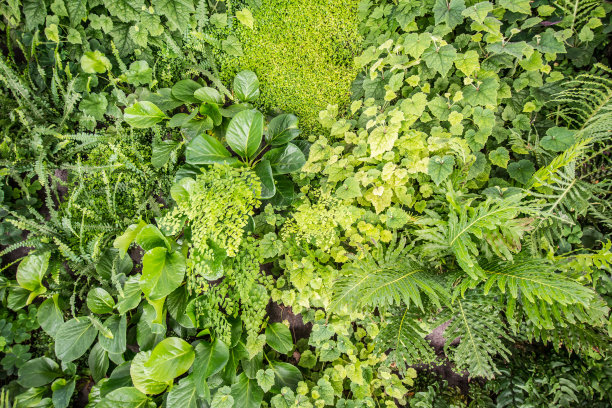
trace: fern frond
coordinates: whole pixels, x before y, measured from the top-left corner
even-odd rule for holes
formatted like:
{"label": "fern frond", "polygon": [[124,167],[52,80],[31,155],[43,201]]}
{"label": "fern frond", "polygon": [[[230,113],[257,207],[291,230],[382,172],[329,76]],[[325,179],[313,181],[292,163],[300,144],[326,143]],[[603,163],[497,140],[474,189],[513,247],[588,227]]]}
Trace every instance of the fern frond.
{"label": "fern frond", "polygon": [[423,309],[423,301],[421,297],[422,292],[435,304],[440,306],[440,297],[445,298],[443,289],[432,276],[431,271],[427,271],[409,256],[405,238],[393,240],[386,249],[378,242],[375,250],[370,252],[364,251],[362,257],[358,257],[348,264],[344,270],[345,275],[338,279],[334,284],[334,295],[329,310],[335,310],[342,306],[361,308],[368,306],[375,307],[405,304],[408,308],[412,302],[418,307]]}
{"label": "fern frond", "polygon": [[388,351],[388,362],[396,365],[400,373],[404,372],[409,365],[417,364],[428,364],[436,360],[436,356],[434,351],[425,337],[428,333],[418,325],[418,316],[409,312],[409,308],[394,309],[391,318],[383,324],[379,333],[375,340],[375,350],[378,352],[384,352]]}
{"label": "fern frond", "polygon": [[[470,377],[483,377],[490,378],[499,373],[494,360],[494,356],[498,355],[507,361],[511,353],[503,342],[512,340],[506,332],[504,323],[502,320],[500,310],[491,298],[470,294],[465,298],[456,298],[452,308],[445,309],[438,317],[437,323],[441,324],[450,320],[450,323],[443,333],[446,339],[444,348],[446,353],[456,365],[459,370],[468,370]],[[459,344],[452,347],[452,343],[459,337]]]}

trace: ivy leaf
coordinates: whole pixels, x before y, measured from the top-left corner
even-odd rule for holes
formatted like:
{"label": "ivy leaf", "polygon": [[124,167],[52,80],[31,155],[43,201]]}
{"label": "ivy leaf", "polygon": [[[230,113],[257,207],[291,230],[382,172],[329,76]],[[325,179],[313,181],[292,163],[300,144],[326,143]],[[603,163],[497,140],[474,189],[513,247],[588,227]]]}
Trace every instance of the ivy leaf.
{"label": "ivy leaf", "polygon": [[480,70],[479,57],[477,52],[473,50],[469,50],[464,53],[459,55],[455,60],[454,63],[457,68],[467,76],[470,76],[474,72]]}
{"label": "ivy leaf", "polygon": [[469,7],[462,11],[462,15],[470,18],[479,23],[483,24],[485,19],[490,12],[493,11],[493,4],[487,1],[483,1],[475,4]]}
{"label": "ivy leaf", "polygon": [[44,24],[47,13],[46,8],[46,3],[42,0],[23,0],[22,5],[22,9],[25,16],[26,25],[26,30],[30,31],[34,31],[38,26]]}
{"label": "ivy leaf", "polygon": [[253,16],[251,12],[248,8],[244,8],[241,10],[236,12],[236,18],[244,25],[253,30],[254,20]]}
{"label": "ivy leaf", "polygon": [[520,183],[524,184],[528,182],[535,171],[535,167],[533,163],[528,160],[524,159],[517,162],[514,162],[509,165],[508,166],[507,170],[511,178],[512,178]]}
{"label": "ivy leaf", "polygon": [[500,0],[499,5],[508,10],[513,12],[525,14],[531,14],[530,0]]}
{"label": "ivy leaf", "polygon": [[112,65],[107,57],[98,50],[91,52],[86,52],[81,56],[80,60],[80,64],[83,71],[90,74],[103,73],[108,69],[109,71],[112,67]]}
{"label": "ivy leaf", "polygon": [[146,252],[143,258],[143,265],[142,276],[140,280],[140,285],[142,290],[149,299],[154,300],[158,300],[163,298],[168,295],[181,285],[184,277],[186,268],[184,256],[178,251],[170,254],[165,247],[156,247]]}
{"label": "ivy leaf", "polygon": [[507,149],[503,147],[499,147],[489,153],[489,158],[492,164],[496,165],[503,168],[506,168],[510,159],[509,153]]}
{"label": "ivy leaf", "polygon": [[128,71],[126,71],[126,78],[128,83],[136,86],[150,84],[152,80],[152,67],[151,69],[146,61],[135,61],[131,63]]}
{"label": "ivy leaf", "polygon": [[67,41],[71,43],[72,44],[82,44],[82,40],[79,31],[73,28],[69,28],[68,30]]}
{"label": "ivy leaf", "polygon": [[83,355],[89,348],[95,339],[97,332],[90,319],[81,316],[78,320],[74,318],[62,324],[56,333],[55,342],[55,353],[58,358],[65,362],[69,362],[75,360]]}
{"label": "ivy leaf", "polygon": [[264,392],[268,392],[274,385],[275,381],[275,372],[271,369],[265,369],[267,370],[259,369],[256,374],[257,384],[261,387]]}
{"label": "ivy leaf", "polygon": [[357,181],[355,177],[349,177],[344,181],[343,185],[339,187],[336,191],[336,196],[341,199],[346,200],[351,200],[358,197],[362,196],[361,188],[359,181]]}
{"label": "ivy leaf", "polygon": [[189,26],[190,15],[194,12],[193,0],[151,0],[156,14],[167,18],[168,22],[168,27],[171,31],[182,30]]}
{"label": "ivy leaf", "polygon": [[499,85],[497,79],[493,77],[485,78],[482,83],[476,85],[472,84],[467,86],[463,89],[464,100],[469,104],[475,106],[497,105],[497,92]]}
{"label": "ivy leaf", "polygon": [[437,0],[433,8],[436,25],[444,22],[452,29],[463,22],[464,16],[463,18],[462,12],[466,9],[464,0],[450,0],[450,2],[446,0]]}
{"label": "ivy leaf", "polygon": [[412,57],[416,59],[420,58],[424,51],[430,46],[431,42],[431,35],[428,33],[411,33],[406,35],[404,42],[404,48],[407,53]]}
{"label": "ivy leaf", "polygon": [[272,323],[267,326],[265,331],[267,344],[275,350],[282,354],[286,354],[293,349],[293,341],[291,333],[288,327],[281,323]]}
{"label": "ivy leaf", "polygon": [[229,35],[226,39],[222,41],[222,49],[228,54],[232,56],[240,57],[244,55],[243,52],[242,47],[238,38],[233,35]]}
{"label": "ivy leaf", "polygon": [[234,92],[240,101],[245,102],[250,102],[258,98],[260,93],[259,86],[259,82],[257,77],[255,73],[251,71],[246,70],[238,73],[234,79],[233,84],[233,88]]}
{"label": "ivy leaf", "polygon": [[79,109],[87,115],[93,116],[97,120],[102,120],[106,111],[108,104],[107,98],[103,94],[99,93],[93,93],[82,99],[79,105]]}
{"label": "ivy leaf", "polygon": [[448,72],[450,70],[457,55],[455,48],[449,44],[436,48],[436,44],[433,44],[423,52],[422,59],[426,62],[427,67],[434,70],[444,77]]}
{"label": "ivy leaf", "polygon": [[566,150],[573,145],[575,141],[575,136],[574,138],[575,131],[562,127],[551,127],[546,132],[546,136],[541,139],[540,143],[544,149],[555,152],[561,152]]}
{"label": "ivy leaf", "polygon": [[124,116],[125,121],[131,126],[137,128],[149,128],[167,118],[167,117],[156,105],[151,102],[145,101],[141,101],[125,109]]}
{"label": "ivy leaf", "polygon": [[442,156],[434,156],[430,158],[428,165],[428,173],[436,185],[438,185],[449,176],[453,173],[453,167],[455,163],[454,157],[449,155]]}
{"label": "ivy leaf", "polygon": [[214,396],[211,403],[211,408],[234,408],[234,400],[231,394],[231,387],[225,386],[220,388]]}
{"label": "ivy leaf", "polygon": [[160,342],[153,350],[149,359],[145,362],[144,367],[150,369],[151,378],[160,382],[166,382],[170,381],[186,372],[191,366],[195,358],[195,354],[192,346],[185,341],[177,337],[169,337]]}

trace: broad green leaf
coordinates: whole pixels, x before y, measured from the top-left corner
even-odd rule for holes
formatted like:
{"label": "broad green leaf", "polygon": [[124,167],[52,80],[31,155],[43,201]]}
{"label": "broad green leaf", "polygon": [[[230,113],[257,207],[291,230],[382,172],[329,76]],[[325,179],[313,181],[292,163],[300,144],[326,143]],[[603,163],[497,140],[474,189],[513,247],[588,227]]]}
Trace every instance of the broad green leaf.
{"label": "broad green leaf", "polygon": [[471,84],[464,87],[463,92],[465,102],[474,106],[497,105],[497,91],[500,85],[495,77],[490,77],[483,80],[482,83]]}
{"label": "broad green leaf", "polygon": [[539,51],[533,50],[530,56],[519,61],[519,65],[527,71],[536,71],[540,70],[543,66],[543,62],[542,55]]}
{"label": "broad green leaf", "polygon": [[145,367],[145,363],[151,358],[152,351],[140,351],[133,359],[130,366],[130,375],[134,387],[144,394],[158,394],[164,392],[168,385],[166,382],[157,381],[151,377],[151,368]]}
{"label": "broad green leaf", "polygon": [[260,93],[259,88],[259,82],[257,77],[255,73],[251,71],[241,71],[235,76],[233,83],[233,88],[234,92],[238,98],[242,102],[249,102],[254,100],[258,98]]}
{"label": "broad green leaf", "polygon": [[280,391],[284,387],[288,387],[294,390],[296,389],[299,382],[303,380],[303,378],[299,368],[293,365],[288,363],[275,361],[270,361],[270,369],[274,371],[275,379],[274,391]]}
{"label": "broad green leaf", "polygon": [[140,303],[141,299],[140,275],[135,275],[129,277],[125,284],[123,288],[123,297],[118,297],[118,301],[116,307],[117,311],[122,314],[137,307]]}
{"label": "broad green leaf", "polygon": [[259,408],[263,399],[264,392],[257,384],[256,380],[251,380],[243,373],[237,377],[237,381],[231,386],[231,395],[233,398],[236,407],[247,408]]}
{"label": "broad green leaf", "polygon": [[19,368],[18,374],[19,376],[17,381],[22,387],[29,388],[43,386],[50,383],[55,379],[62,376],[62,372],[58,364],[50,358],[44,357],[40,357],[29,361],[28,361]]}
{"label": "broad green leaf", "polygon": [[482,24],[487,16],[493,9],[493,4],[487,1],[483,1],[475,4],[469,7],[462,11],[462,15],[470,18],[477,22]]}
{"label": "broad green leaf", "polygon": [[[237,37],[233,35],[229,35],[225,40],[222,40],[221,45],[222,50],[229,55],[237,57],[241,57],[244,55],[241,43]],[[246,101],[244,98],[242,101]]]}
{"label": "broad green leaf", "polygon": [[113,338],[109,339],[100,332],[98,336],[98,342],[102,348],[111,354],[122,354],[126,349],[127,322],[126,315],[112,315],[105,321],[103,326],[113,334]]}
{"label": "broad green leaf", "polygon": [[229,123],[226,133],[226,139],[228,144],[232,150],[245,159],[251,159],[257,152],[262,141],[263,133],[263,123],[264,119],[261,113],[254,109],[252,110],[244,110],[236,114]]}
{"label": "broad green leaf", "polygon": [[157,247],[164,247],[169,250],[171,249],[170,244],[167,239],[164,235],[155,225],[149,224],[142,228],[136,237],[135,241],[139,245],[146,251],[150,250]]}
{"label": "broad green leaf", "polygon": [[465,9],[465,4],[464,0],[437,0],[433,8],[436,25],[445,22],[451,29],[462,23],[464,18],[462,13]]}
{"label": "broad green leaf", "polygon": [[524,159],[517,162],[509,163],[507,170],[511,178],[523,184],[527,183],[535,171],[535,167],[533,163],[528,160]]}
{"label": "broad green leaf", "polygon": [[104,5],[110,14],[115,17],[124,22],[127,22],[137,20],[138,16],[141,12],[144,5],[144,0],[104,0]]}
{"label": "broad green leaf", "polygon": [[165,297],[181,285],[184,277],[186,268],[184,256],[179,252],[168,253],[167,249],[162,247],[156,247],[146,252],[143,258],[143,265],[142,276],[140,280],[140,286],[145,295],[152,300],[158,300]]}
{"label": "broad green leaf", "polygon": [[264,159],[259,162],[254,168],[256,174],[259,178],[261,182],[262,189],[260,198],[264,199],[268,199],[273,197],[276,193],[275,182],[274,183],[272,168],[271,168],[269,160]]}
{"label": "broad green leaf", "polygon": [[179,144],[179,142],[172,140],[164,140],[160,142],[153,144],[151,163],[154,167],[158,169],[163,167],[167,163],[170,158],[171,154],[175,151]]}
{"label": "broad green leaf", "polygon": [[[47,13],[45,1],[41,0],[23,0],[22,5],[18,2],[14,3],[18,8],[20,5],[25,16],[25,20],[26,22],[25,26],[27,30],[32,32],[40,25],[44,24]],[[5,3],[2,7],[11,7]]]}
{"label": "broad green leaf", "polygon": [[215,103],[203,103],[199,109],[200,114],[207,116],[213,121],[213,126],[217,126],[221,125],[223,117],[217,104]]}
{"label": "broad green leaf", "polygon": [[348,177],[344,182],[336,191],[336,196],[341,199],[346,200],[351,200],[358,197],[362,197],[361,187],[359,181],[354,177]]}
{"label": "broad green leaf", "polygon": [[147,225],[144,221],[139,221],[139,224],[131,224],[122,235],[118,236],[114,241],[113,246],[119,250],[119,255],[122,259],[125,256],[129,247],[143,228]]}
{"label": "broad green leaf", "polygon": [[241,10],[236,12],[235,14],[237,19],[244,25],[253,30],[254,20],[253,16],[251,12],[248,8],[244,8]]}
{"label": "broad green leaf", "polygon": [[95,93],[89,95],[81,100],[79,104],[79,109],[87,115],[93,116],[97,120],[102,120],[106,111],[108,104],[106,97],[103,94]]}
{"label": "broad green leaf", "polygon": [[172,96],[178,100],[188,103],[198,103],[201,101],[193,95],[201,88],[201,85],[194,81],[190,79],[185,79],[176,83],[172,88]]}
{"label": "broad green leaf", "polygon": [[282,114],[273,118],[270,122],[268,126],[267,142],[273,146],[279,146],[289,142],[297,137],[301,132],[298,126],[298,118],[292,114]]}
{"label": "broad green leaf", "polygon": [[152,83],[152,68],[149,67],[148,62],[143,60],[141,61],[135,61],[131,63],[128,71],[126,71],[126,76],[127,82],[136,86],[141,85],[146,85]]}
{"label": "broad green leaf", "polygon": [[95,51],[86,52],[81,56],[80,61],[81,67],[84,72],[90,74],[103,73],[107,70],[111,70],[112,65],[107,57],[99,51],[97,50]]}
{"label": "broad green leaf", "polygon": [[412,57],[416,59],[420,58],[424,51],[430,46],[431,42],[431,33],[411,33],[406,35],[404,42],[404,48],[407,53]]}
{"label": "broad green leaf", "polygon": [[217,373],[225,367],[229,360],[229,350],[226,344],[219,339],[216,339],[211,343],[202,340],[195,348],[195,357],[193,375],[196,384],[204,384],[207,378]]}
{"label": "broad green leaf", "polygon": [[37,321],[46,333],[53,337],[54,337],[58,329],[64,322],[62,310],[58,307],[57,300],[59,295],[55,294],[52,298],[49,298],[42,302],[37,311]]}
{"label": "broad green leaf", "polygon": [[267,344],[275,350],[282,354],[286,354],[293,349],[293,341],[291,333],[288,327],[281,323],[272,323],[267,326],[265,331],[266,339]]}
{"label": "broad green leaf", "polygon": [[434,70],[444,77],[448,72],[450,70],[457,55],[455,48],[450,44],[444,45],[437,48],[436,44],[434,43],[422,53],[422,59],[426,62],[427,67]]}
{"label": "broad green leaf", "polygon": [[234,400],[231,394],[231,387],[225,386],[219,389],[215,394],[212,400],[211,404],[211,408],[235,408]]}
{"label": "broad green leaf", "polygon": [[150,370],[151,378],[157,381],[164,382],[170,381],[186,372],[191,366],[194,361],[195,355],[193,348],[188,342],[176,337],[169,337],[160,342],[153,350],[149,359],[145,362],[144,367]]}
{"label": "broad green leaf", "polygon": [[167,117],[156,105],[151,102],[145,101],[140,101],[125,109],[124,116],[125,121],[131,126],[137,128],[149,128],[167,118]]}
{"label": "broad green leaf", "polygon": [[273,175],[279,175],[291,173],[300,170],[306,162],[306,159],[303,152],[295,145],[289,142],[285,147],[275,148],[265,153],[263,157],[270,162]]}
{"label": "broad green leaf", "polygon": [[47,272],[51,253],[49,251],[37,254],[31,254],[25,257],[19,264],[17,269],[16,280],[21,287],[32,292],[43,293],[47,290],[43,285],[42,281]]}
{"label": "broad green leaf", "polygon": [[270,201],[273,205],[278,206],[285,206],[289,205],[294,201],[295,197],[294,184],[292,180],[287,176],[282,175],[275,177],[275,181],[276,193],[274,197]]}
{"label": "broad green leaf", "polygon": [[438,185],[449,176],[452,174],[455,161],[453,156],[447,155],[442,157],[440,156],[434,156],[429,159],[428,169],[428,173],[436,185]]}
{"label": "broad green leaf", "polygon": [[75,388],[76,382],[76,378],[73,378],[68,381],[63,378],[57,380],[53,383],[51,387],[52,391],[52,400],[54,408],[68,408]]}
{"label": "broad green leaf", "polygon": [[96,337],[97,331],[94,327],[90,319],[82,315],[78,320],[74,318],[62,324],[57,331],[55,339],[55,353],[58,358],[65,362],[69,362],[75,360],[80,357],[89,349]]}
{"label": "broad green leaf", "polygon": [[86,302],[88,307],[93,313],[100,314],[110,313],[113,311],[115,304],[113,297],[105,290],[98,287],[99,288],[94,288],[89,291]]}
{"label": "broad green leaf", "polygon": [[167,396],[166,405],[169,408],[197,408],[197,390],[194,381],[191,377],[187,377],[180,380],[178,385],[174,386]]}
{"label": "broad green leaf", "polygon": [[149,400],[147,396],[135,388],[133,387],[122,387],[107,394],[96,406],[96,408],[146,408],[149,404]]}
{"label": "broad green leaf", "polygon": [[368,139],[368,143],[370,147],[371,152],[370,157],[375,157],[387,151],[393,149],[395,142],[398,137],[398,132],[389,130],[389,128],[385,126],[378,126],[369,133]]}
{"label": "broad green leaf", "polygon": [[271,369],[265,369],[267,370],[260,369],[256,374],[257,384],[261,387],[264,392],[268,392],[275,384],[275,372]]}
{"label": "broad green leaf", "polygon": [[101,347],[99,343],[96,343],[89,353],[88,361],[88,365],[91,372],[93,378],[96,383],[106,376],[107,371],[109,367],[109,363],[108,352]]}
{"label": "broad green leaf", "polygon": [[454,62],[455,66],[467,76],[469,76],[474,72],[478,71],[480,68],[479,60],[479,56],[477,52],[473,50],[469,50],[464,53],[459,55]]}
{"label": "broad green leaf", "polygon": [[224,98],[219,92],[219,91],[213,88],[207,87],[201,87],[194,92],[194,97],[200,101],[207,103],[223,104]]}
{"label": "broad green leaf", "polygon": [[190,197],[192,193],[197,186],[197,184],[195,180],[189,177],[185,177],[180,180],[172,185],[170,192],[172,197],[176,202],[179,206],[183,206],[187,205],[190,201]]}
{"label": "broad green leaf", "polygon": [[531,15],[531,11],[530,0],[499,0],[499,5],[508,10],[513,12]]}
{"label": "broad green leaf", "polygon": [[561,152],[566,150],[573,145],[575,141],[575,136],[574,138],[575,131],[567,128],[561,127],[551,127],[546,132],[546,136],[541,139],[540,143],[543,148],[550,151],[557,152]]}
{"label": "broad green leaf", "polygon": [[489,153],[489,158],[492,164],[496,165],[503,168],[506,168],[510,159],[509,153],[507,149],[503,147],[499,147]]}
{"label": "broad green leaf", "polygon": [[189,25],[190,18],[195,9],[194,10],[193,0],[152,0],[152,4],[157,14],[166,18],[169,27],[171,31],[184,31]]}
{"label": "broad green leaf", "polygon": [[203,134],[207,131],[213,129],[214,125],[213,118],[206,116],[201,119],[192,119],[184,122],[181,128],[186,134],[191,139]]}

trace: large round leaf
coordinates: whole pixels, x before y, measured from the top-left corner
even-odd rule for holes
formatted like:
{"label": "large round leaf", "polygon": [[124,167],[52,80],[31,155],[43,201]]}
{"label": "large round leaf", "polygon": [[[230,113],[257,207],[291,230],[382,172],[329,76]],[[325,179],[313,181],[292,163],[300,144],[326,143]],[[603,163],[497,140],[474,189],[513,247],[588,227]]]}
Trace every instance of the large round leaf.
{"label": "large round leaf", "polygon": [[273,149],[267,152],[264,156],[264,158],[270,161],[273,174],[278,175],[291,173],[300,170],[306,162],[306,159],[302,151],[295,145],[291,143],[289,143],[284,147]]}
{"label": "large round leaf", "polygon": [[289,142],[297,137],[301,132],[298,126],[298,118],[292,114],[281,114],[271,120],[268,126],[268,135],[267,142],[273,146],[279,146]]}
{"label": "large round leaf", "polygon": [[225,147],[218,140],[211,136],[203,134],[196,137],[190,142],[186,149],[186,162],[189,164],[198,166],[218,163],[221,164],[232,164],[237,161]]}
{"label": "large round leaf", "polygon": [[145,295],[152,300],[158,300],[168,295],[182,284],[186,269],[184,256],[179,252],[168,253],[165,247],[157,247],[146,252],[143,258],[143,267],[142,276],[140,280],[140,286]]}
{"label": "large round leaf", "polygon": [[166,116],[154,103],[147,101],[141,101],[125,109],[124,114],[124,118],[127,123],[133,127],[138,128],[149,128],[162,121]]}
{"label": "large round leaf", "polygon": [[146,351],[144,352],[139,352],[133,359],[130,366],[130,375],[135,388],[146,394],[158,394],[164,392],[168,385],[166,382],[160,382],[151,378],[151,369],[144,366],[144,364],[150,359],[152,352],[150,351]]}
{"label": "large round leaf", "polygon": [[83,316],[78,319],[72,319],[62,324],[56,333],[55,342],[55,352],[58,358],[65,362],[70,362],[82,356],[89,348],[95,339],[97,332],[89,318]]}
{"label": "large round leaf", "polygon": [[202,87],[194,92],[194,97],[199,100],[205,103],[224,104],[224,98],[216,89],[208,87]]}
{"label": "large round leaf", "polygon": [[198,103],[199,99],[194,96],[195,92],[201,88],[201,85],[194,81],[190,79],[186,79],[178,82],[173,86],[171,92],[173,97],[181,101],[189,103]]}
{"label": "large round leaf", "polygon": [[271,166],[269,161],[264,159],[257,164],[254,169],[261,182],[261,199],[267,199],[272,197],[276,194],[276,189],[273,177],[272,170]]}
{"label": "large round leaf", "polygon": [[267,344],[275,350],[282,354],[286,354],[293,349],[293,342],[291,333],[288,327],[281,323],[272,323],[267,326],[265,331],[266,339]]}
{"label": "large round leaf", "polygon": [[255,73],[251,71],[245,70],[238,73],[234,79],[233,84],[234,92],[240,101],[244,102],[248,102],[257,99],[260,93],[259,88],[259,82],[257,77]]}
{"label": "large round leaf", "polygon": [[150,372],[151,378],[157,381],[164,382],[170,381],[186,372],[191,366],[195,358],[195,354],[192,346],[182,339],[175,337],[169,337],[160,342],[153,350],[149,359],[144,365]]}
{"label": "large round leaf", "polygon": [[18,371],[19,376],[18,383],[25,388],[39,387],[48,384],[62,375],[59,365],[52,359],[45,357],[41,357],[26,362]]}
{"label": "large round leaf", "polygon": [[149,404],[149,400],[147,396],[135,388],[133,387],[122,387],[111,392],[104,397],[96,406],[96,408],[115,408],[119,407],[124,408],[146,408]]}
{"label": "large round leaf", "polygon": [[263,133],[263,125],[264,119],[262,114],[256,110],[252,109],[242,111],[236,114],[229,123],[226,133],[227,142],[234,152],[246,159],[252,158],[257,152],[262,141]]}
{"label": "large round leaf", "polygon": [[142,247],[146,251],[150,250],[157,247],[164,247],[169,250],[171,247],[167,239],[164,235],[155,225],[149,224],[142,228],[139,233],[136,237],[136,243]]}
{"label": "large round leaf", "polygon": [[275,384],[272,390],[278,392],[284,387],[288,387],[295,390],[299,382],[303,380],[302,374],[299,369],[295,366],[291,364],[283,362],[273,361],[270,364],[270,369],[274,370],[275,378]]}
{"label": "large round leaf", "polygon": [[205,115],[211,118],[213,122],[214,126],[219,126],[221,123],[223,118],[221,114],[220,110],[217,104],[213,103],[203,103],[199,110],[200,114]]}
{"label": "large round leaf", "polygon": [[107,291],[101,288],[94,288],[88,292],[86,303],[88,307],[93,313],[100,314],[111,313],[115,305],[114,299],[112,297]]}
{"label": "large round leaf", "polygon": [[45,252],[40,254],[31,254],[25,257],[20,263],[17,270],[16,278],[18,283],[21,287],[33,292],[35,291],[39,291],[43,288],[42,281],[43,278],[47,272],[50,256],[50,252]]}
{"label": "large round leaf", "polygon": [[220,371],[227,363],[229,359],[229,350],[226,344],[216,338],[212,343],[201,341],[196,347],[196,357],[194,365],[194,372],[193,374],[197,384],[201,384],[209,377]]}

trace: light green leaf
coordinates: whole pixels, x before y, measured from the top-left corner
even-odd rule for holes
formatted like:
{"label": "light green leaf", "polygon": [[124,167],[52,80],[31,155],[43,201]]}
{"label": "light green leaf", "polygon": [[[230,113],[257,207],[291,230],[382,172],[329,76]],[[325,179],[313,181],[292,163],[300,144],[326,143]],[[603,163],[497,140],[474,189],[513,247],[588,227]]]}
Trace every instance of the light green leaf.
{"label": "light green leaf", "polygon": [[499,147],[489,153],[489,158],[492,164],[496,165],[503,168],[506,168],[510,159],[509,153],[507,149],[503,147]]}
{"label": "light green leaf", "polygon": [[224,98],[216,89],[208,87],[201,87],[194,92],[194,97],[199,100],[206,103],[223,104]]}
{"label": "light green leaf", "polygon": [[430,158],[428,166],[428,173],[436,185],[438,185],[449,176],[452,174],[455,161],[453,156],[447,155],[442,157],[440,156],[434,156]]}
{"label": "light green leaf", "polygon": [[231,394],[231,387],[225,386],[219,389],[214,396],[211,404],[211,408],[231,408],[235,407],[233,398]]}
{"label": "light green leaf", "polygon": [[106,98],[103,94],[93,93],[82,99],[78,106],[80,110],[87,115],[93,116],[96,120],[100,120],[104,119],[104,114],[106,111],[108,104],[108,102]]}
{"label": "light green leaf", "polygon": [[195,355],[193,348],[188,342],[176,337],[169,337],[160,342],[153,350],[150,357],[144,365],[144,367],[150,369],[151,378],[157,381],[164,382],[170,381],[186,372],[191,366],[194,361]]}
{"label": "light green leaf", "polygon": [[447,24],[451,29],[462,23],[464,18],[462,12],[466,9],[464,0],[437,0],[433,8],[435,20],[435,24],[437,25],[443,22]]}
{"label": "light green leaf", "polygon": [[485,79],[479,84],[473,84],[466,86],[463,90],[464,100],[469,104],[474,106],[497,105],[497,91],[500,85],[495,77],[490,77]]}
{"label": "light green leaf", "polygon": [[462,11],[462,15],[470,18],[477,22],[482,24],[487,16],[493,9],[493,4],[487,1],[483,1],[475,4],[469,7]]}
{"label": "light green leaf", "polygon": [[169,250],[171,249],[170,244],[167,239],[161,231],[154,225],[150,224],[143,227],[140,231],[136,237],[135,242],[140,246],[146,251],[150,250],[157,247],[164,247]]}
{"label": "light green leaf", "polygon": [[245,159],[250,159],[256,154],[262,141],[263,135],[263,123],[264,119],[262,114],[254,109],[249,110],[244,110],[236,114],[229,123],[226,133],[226,139],[228,144],[232,150]]}
{"label": "light green leaf", "polygon": [[171,92],[173,97],[178,100],[183,102],[190,103],[198,103],[201,101],[194,96],[195,92],[199,90],[202,86],[198,83],[190,79],[185,79],[176,83],[172,88]]}
{"label": "light green leaf", "polygon": [[256,374],[257,384],[261,387],[264,392],[268,392],[274,385],[275,381],[275,372],[271,369],[265,369],[267,370],[259,369]]}
{"label": "light green leaf", "polygon": [[152,378],[151,373],[151,368],[145,367],[145,363],[151,358],[152,351],[140,351],[133,359],[130,366],[130,375],[134,387],[144,394],[158,394],[164,392],[168,385],[167,383],[158,381]]}
{"label": "light green leaf", "polygon": [[147,61],[135,61],[131,63],[128,71],[126,71],[126,76],[127,82],[136,86],[150,84],[152,81],[152,68],[150,68]]}
{"label": "light green leaf", "polygon": [[122,259],[126,254],[129,247],[143,228],[147,225],[144,221],[139,221],[139,224],[131,224],[122,235],[118,236],[114,241],[113,246],[119,250],[119,255]]}
{"label": "light green leaf", "polygon": [[134,387],[124,387],[112,391],[105,396],[96,406],[96,408],[146,408],[149,403],[148,397]]}
{"label": "light green leaf", "polygon": [[99,288],[94,288],[89,291],[86,302],[88,307],[93,313],[100,314],[111,313],[114,308],[115,304],[113,297],[105,290],[98,287]]}
{"label": "light green leaf", "polygon": [[249,102],[254,100],[258,98],[260,93],[259,88],[259,82],[257,77],[255,73],[247,70],[239,72],[234,79],[233,84],[233,88],[234,92],[240,101],[245,102]]}
{"label": "light green leaf", "polygon": [[431,42],[431,33],[411,33],[406,35],[404,42],[404,48],[407,53],[412,57],[416,59],[420,58],[424,51],[430,46]]}
{"label": "light green leaf", "polygon": [[480,68],[479,60],[479,56],[477,52],[473,50],[468,50],[463,54],[459,54],[454,62],[455,66],[467,76],[469,76],[474,72],[478,71]]}
{"label": "light green leaf", "polygon": [[43,293],[47,290],[43,285],[42,280],[47,273],[51,252],[44,252],[39,254],[31,254],[25,257],[19,264],[17,269],[16,280],[21,287],[32,292]]}
{"label": "light green leaf", "polygon": [[448,72],[450,70],[457,55],[455,48],[450,44],[449,44],[436,48],[436,44],[433,44],[423,52],[422,59],[426,62],[427,67],[434,70],[444,77]]}
{"label": "light green leaf", "polygon": [[74,318],[62,324],[57,331],[55,339],[55,353],[58,358],[65,362],[69,362],[75,360],[80,357],[89,349],[96,337],[97,331],[89,318],[82,316],[78,320]]}
{"label": "light green leaf", "polygon": [[80,61],[81,67],[84,72],[89,74],[104,73],[108,69],[109,71],[112,67],[112,65],[107,57],[98,50],[94,51],[86,52],[81,56]]}
{"label": "light green leaf", "polygon": [[141,101],[125,109],[124,114],[124,118],[127,123],[133,127],[138,128],[149,128],[167,118],[167,117],[154,103],[147,101]]}
{"label": "light green leaf", "polygon": [[53,337],[54,337],[58,329],[64,322],[62,310],[58,307],[57,300],[59,295],[55,294],[52,298],[49,298],[42,302],[37,311],[37,321],[46,333]]}
{"label": "light green leaf", "polygon": [[531,13],[530,0],[499,0],[499,5],[510,11],[530,15]]}
{"label": "light green leaf", "polygon": [[68,30],[67,41],[73,44],[82,44],[82,40],[79,31],[73,28],[69,28]]}
{"label": "light green leaf", "polygon": [[387,151],[389,151],[394,148],[394,144],[398,137],[398,131],[390,131],[388,127],[384,126],[378,126],[369,133],[368,139],[368,143],[370,147],[371,152],[370,156],[375,157]]}
{"label": "light green leaf", "polygon": [[291,333],[288,327],[281,323],[272,323],[267,326],[265,331],[267,344],[275,350],[282,354],[286,354],[293,349],[293,341]]}
{"label": "light green leaf", "polygon": [[136,308],[140,304],[141,298],[140,279],[140,275],[135,275],[129,277],[125,284],[123,288],[124,297],[119,297],[116,308],[119,313],[123,314],[132,309]]}
{"label": "light green leaf", "polygon": [[162,247],[156,247],[146,252],[143,258],[143,269],[142,276],[140,280],[140,286],[145,295],[152,300],[158,300],[168,295],[182,284],[186,268],[184,256],[179,252],[168,253],[167,249]]}
{"label": "light green leaf", "polygon": [[237,37],[233,35],[229,35],[226,39],[222,41],[222,47],[223,51],[232,56],[239,57],[244,55],[241,43]]}
{"label": "light green leaf", "polygon": [[241,10],[236,12],[236,18],[244,25],[250,28],[251,29],[253,29],[254,20],[253,16],[251,12],[248,8],[244,8]]}
{"label": "light green leaf", "polygon": [[351,200],[358,197],[362,197],[361,187],[359,181],[354,177],[348,177],[344,182],[336,191],[336,196],[341,199],[346,200]]}

